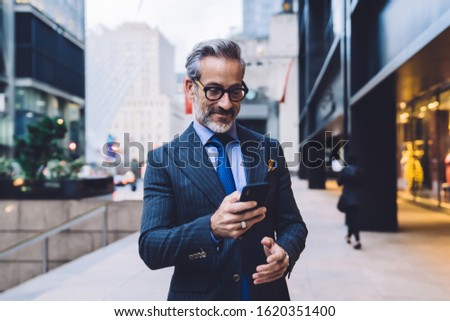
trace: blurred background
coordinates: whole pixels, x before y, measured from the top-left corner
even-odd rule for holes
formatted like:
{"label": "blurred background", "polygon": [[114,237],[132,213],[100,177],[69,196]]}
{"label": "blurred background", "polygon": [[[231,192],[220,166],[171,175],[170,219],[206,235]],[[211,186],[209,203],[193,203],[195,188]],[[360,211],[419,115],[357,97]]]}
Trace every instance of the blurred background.
{"label": "blurred background", "polygon": [[[132,221],[117,223],[117,230],[102,231],[103,227],[86,227],[85,233],[94,239],[92,247],[67,256],[67,250],[57,250],[68,257],[50,258],[50,265],[56,266],[101,245],[100,236],[106,234],[110,242],[137,230],[142,196],[142,180],[147,152],[169,141],[184,130],[192,119],[191,108],[183,93],[184,59],[196,42],[217,37],[233,39],[241,45],[247,65],[245,80],[250,90],[243,103],[237,122],[282,141],[291,174],[306,182],[309,189],[325,189],[333,184],[349,153],[355,154],[366,174],[362,215],[362,230],[387,232],[398,231],[398,198],[423,206],[436,212],[448,213],[450,205],[450,2],[445,0],[233,0],[226,1],[176,0],[0,0],[0,213],[2,250],[66,222],[111,201],[135,201],[103,212],[113,216],[126,208]],[[13,257],[8,264],[23,260]],[[61,215],[54,214],[64,208]]]}

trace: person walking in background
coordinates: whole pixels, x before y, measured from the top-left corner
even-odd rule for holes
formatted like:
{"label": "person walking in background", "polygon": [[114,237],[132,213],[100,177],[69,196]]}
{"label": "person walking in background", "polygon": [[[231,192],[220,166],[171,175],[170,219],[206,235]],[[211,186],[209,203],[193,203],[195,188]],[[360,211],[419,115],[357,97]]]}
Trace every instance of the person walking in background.
{"label": "person walking in background", "polygon": [[362,202],[362,197],[363,179],[364,175],[362,169],[357,164],[357,157],[351,153],[347,162],[349,166],[345,166],[340,172],[337,179],[338,186],[344,186],[338,204],[338,208],[340,211],[345,213],[345,220],[348,227],[346,238],[347,243],[351,244],[351,237],[354,236],[356,243],[354,246],[355,249],[361,249],[360,233],[360,214]]}

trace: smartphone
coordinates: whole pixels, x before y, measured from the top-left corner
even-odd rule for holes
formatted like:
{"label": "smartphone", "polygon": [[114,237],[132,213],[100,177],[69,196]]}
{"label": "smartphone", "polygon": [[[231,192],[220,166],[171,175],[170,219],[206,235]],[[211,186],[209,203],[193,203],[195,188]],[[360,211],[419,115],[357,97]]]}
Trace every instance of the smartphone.
{"label": "smartphone", "polygon": [[266,198],[270,187],[269,183],[265,182],[261,183],[249,184],[245,186],[244,186],[243,190],[242,190],[239,202],[253,201],[257,201],[257,207],[263,206],[265,203]]}

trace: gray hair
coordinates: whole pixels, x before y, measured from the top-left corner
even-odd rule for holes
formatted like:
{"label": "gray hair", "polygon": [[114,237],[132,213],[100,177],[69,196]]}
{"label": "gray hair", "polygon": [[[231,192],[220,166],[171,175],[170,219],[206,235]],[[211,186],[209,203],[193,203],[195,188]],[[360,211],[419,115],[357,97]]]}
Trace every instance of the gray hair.
{"label": "gray hair", "polygon": [[221,57],[227,59],[235,60],[239,60],[241,64],[242,68],[243,76],[245,73],[245,63],[241,56],[241,50],[238,44],[232,40],[222,39],[214,39],[201,42],[195,45],[191,52],[188,56],[185,64],[187,76],[192,79],[197,78],[199,79],[201,75],[200,70],[200,63],[201,59],[209,56],[216,57]]}

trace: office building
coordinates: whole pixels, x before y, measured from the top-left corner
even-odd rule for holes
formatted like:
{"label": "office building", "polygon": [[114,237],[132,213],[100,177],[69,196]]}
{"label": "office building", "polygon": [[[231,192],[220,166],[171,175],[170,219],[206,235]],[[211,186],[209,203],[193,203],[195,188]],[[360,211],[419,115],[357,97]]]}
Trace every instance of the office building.
{"label": "office building", "polygon": [[84,76],[84,0],[1,0],[0,5],[0,46],[0,155],[14,157],[14,136],[24,136],[27,132],[27,125],[35,123],[46,116],[63,118],[68,128],[68,133],[62,143],[62,147],[68,148],[70,143],[77,155],[82,156],[84,152],[85,81]]}
{"label": "office building", "polygon": [[[284,143],[285,156],[289,163],[291,172],[299,169],[296,161],[299,141],[298,126],[298,48],[297,44],[298,24],[297,15],[293,13],[280,13],[272,16],[269,25],[269,35],[267,39],[256,39],[238,38],[234,39],[240,44],[246,64],[245,82],[249,87],[249,93],[243,101],[241,110],[237,119],[239,123],[263,134],[267,134]],[[292,37],[281,37],[289,33]]]}
{"label": "office building", "polygon": [[249,88],[249,93],[243,101],[241,110],[237,119],[239,123],[263,134],[268,134],[284,143],[285,156],[289,163],[289,169],[295,172],[298,168],[298,161],[296,162],[299,139],[298,128],[298,18],[292,9],[292,1],[276,1],[277,7],[274,12],[264,24],[267,33],[265,37],[250,37],[245,34],[245,29],[243,35],[235,35],[232,39],[239,43],[246,66],[245,81]]}
{"label": "office building", "polygon": [[269,23],[272,16],[277,13],[281,12],[283,0],[243,0],[243,35],[247,38],[255,39],[260,38],[267,38],[269,34]]}
{"label": "office building", "polygon": [[110,141],[118,143],[116,152],[121,156],[121,165],[127,166],[132,159],[136,159],[141,163],[145,160],[148,150],[171,140],[176,132],[179,119],[183,117],[182,107],[175,98],[176,86],[176,81],[174,69],[174,48],[158,30],[150,27],[144,23],[127,23],[112,29],[99,27],[89,31],[87,38],[87,130],[88,140],[87,157],[90,162],[101,163],[107,154],[104,146]]}
{"label": "office building", "polygon": [[326,1],[300,0],[299,4],[300,110],[300,140],[303,159],[299,173],[300,177],[308,180],[310,188],[324,189],[327,179],[333,175],[331,164],[333,159],[339,159],[351,153],[356,155],[365,173],[365,184],[361,222],[364,230],[396,231],[398,227],[397,218],[397,196],[438,210],[450,208],[450,124],[449,120],[450,102],[450,2],[444,0],[424,1],[417,0],[405,1],[338,0]]}

